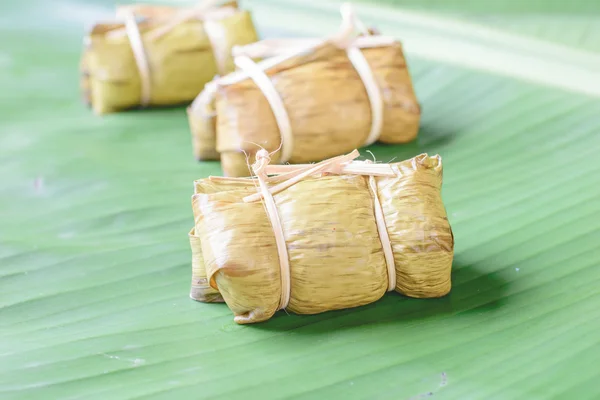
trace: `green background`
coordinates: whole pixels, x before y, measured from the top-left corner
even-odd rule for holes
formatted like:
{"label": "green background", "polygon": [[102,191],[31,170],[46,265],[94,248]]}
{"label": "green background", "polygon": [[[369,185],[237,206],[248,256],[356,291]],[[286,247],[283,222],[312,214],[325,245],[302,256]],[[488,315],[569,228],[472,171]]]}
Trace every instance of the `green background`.
{"label": "green background", "polygon": [[[219,173],[219,164],[194,162],[184,109],[139,111],[96,117],[78,101],[78,64],[84,25],[112,16],[113,1],[56,0],[0,3],[0,399],[244,398],[371,399],[592,399],[600,397],[600,285],[600,93],[590,78],[588,91],[574,84],[579,76],[556,73],[550,81],[537,80],[539,58],[562,71],[574,68],[600,80],[598,3],[583,1],[394,1],[395,9],[365,5],[366,20],[405,41],[417,95],[424,109],[419,140],[406,146],[371,146],[379,161],[404,159],[423,152],[439,153],[444,159],[444,199],[456,239],[452,294],[439,300],[415,300],[392,294],[369,306],[312,316],[278,315],[267,323],[238,327],[226,305],[197,303],[188,298],[191,270],[187,233],[193,222],[190,206],[193,179]],[[336,2],[255,0],[246,2],[265,36],[321,35],[334,31],[339,21]],[[508,71],[487,70],[467,51],[451,62],[438,57],[435,45],[422,53],[419,44],[443,39],[453,46],[478,44],[483,51],[500,51]]]}

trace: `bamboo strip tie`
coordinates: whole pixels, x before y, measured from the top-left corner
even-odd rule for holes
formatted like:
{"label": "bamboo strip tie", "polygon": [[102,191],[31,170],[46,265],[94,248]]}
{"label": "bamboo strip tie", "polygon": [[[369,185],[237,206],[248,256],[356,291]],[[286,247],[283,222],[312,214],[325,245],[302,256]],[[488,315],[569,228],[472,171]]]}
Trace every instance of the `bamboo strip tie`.
{"label": "bamboo strip tie", "polygon": [[134,12],[129,10],[123,12],[125,20],[125,25],[126,31],[140,75],[141,85],[141,98],[140,103],[142,107],[146,107],[149,105],[151,97],[151,80],[149,62],[145,51],[141,34]]}
{"label": "bamboo strip tie", "polygon": [[275,118],[281,137],[281,156],[282,162],[288,162],[292,155],[293,134],[289,117],[282,100],[273,83],[262,69],[251,59],[244,55],[234,57],[234,62],[237,67],[246,72],[263,93],[271,108]]}

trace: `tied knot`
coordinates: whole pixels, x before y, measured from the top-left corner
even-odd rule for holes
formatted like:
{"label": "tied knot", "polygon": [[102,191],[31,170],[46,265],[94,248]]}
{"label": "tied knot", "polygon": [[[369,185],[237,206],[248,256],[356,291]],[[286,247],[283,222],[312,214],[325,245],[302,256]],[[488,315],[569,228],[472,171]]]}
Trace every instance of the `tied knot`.
{"label": "tied knot", "polygon": [[260,161],[266,161],[268,164],[271,161],[270,156],[267,150],[263,149],[260,149],[256,154],[256,156],[255,157],[257,162]]}
{"label": "tied knot", "polygon": [[266,149],[260,149],[255,156],[255,161],[252,167],[254,173],[258,176],[266,176],[265,168],[270,164],[271,160],[270,155]]}

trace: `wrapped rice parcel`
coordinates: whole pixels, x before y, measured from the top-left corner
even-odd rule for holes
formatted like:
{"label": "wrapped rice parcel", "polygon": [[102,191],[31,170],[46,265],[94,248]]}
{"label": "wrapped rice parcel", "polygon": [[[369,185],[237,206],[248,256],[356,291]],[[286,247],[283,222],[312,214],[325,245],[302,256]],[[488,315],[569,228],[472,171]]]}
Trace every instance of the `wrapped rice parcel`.
{"label": "wrapped rice parcel", "polygon": [[190,234],[193,259],[191,298],[202,301],[225,301],[234,314],[234,321],[241,324],[255,323],[271,318],[277,310],[283,309],[300,314],[312,314],[364,305],[378,300],[388,291],[396,291],[409,297],[432,298],[443,296],[450,291],[454,240],[441,197],[442,165],[440,157],[423,154],[409,160],[393,164],[381,164],[353,161],[358,155],[357,151],[314,164],[302,165],[269,165],[270,155],[264,150],[260,150],[252,167],[256,178],[210,178],[196,181],[192,204],[196,224]]}
{"label": "wrapped rice parcel", "polygon": [[125,23],[106,23],[94,25],[86,38],[80,65],[81,71],[81,87],[84,100],[98,115],[136,107],[176,105],[191,102],[209,81],[217,74],[227,74],[235,69],[231,55],[232,46],[255,42],[258,38],[249,12],[238,10],[236,1],[226,3],[210,0],[191,8],[142,5],[123,6],[117,9],[117,17],[123,19]]}
{"label": "wrapped rice parcel", "polygon": [[[415,95],[401,44],[393,38],[376,34],[365,28],[356,18],[351,9],[346,7],[343,11],[342,29],[330,39],[307,39],[267,40],[234,48],[234,60],[239,70],[217,79],[207,85],[188,110],[195,156],[199,160],[220,158],[225,176],[246,176],[250,174],[246,159],[248,154],[250,164],[259,146],[269,151],[281,149],[273,163],[300,163],[317,161],[348,152],[355,148],[379,141],[383,143],[403,143],[411,141],[416,137],[419,128],[420,108]],[[355,33],[357,26],[363,32],[359,37]],[[252,60],[258,58],[263,60],[257,63]]]}

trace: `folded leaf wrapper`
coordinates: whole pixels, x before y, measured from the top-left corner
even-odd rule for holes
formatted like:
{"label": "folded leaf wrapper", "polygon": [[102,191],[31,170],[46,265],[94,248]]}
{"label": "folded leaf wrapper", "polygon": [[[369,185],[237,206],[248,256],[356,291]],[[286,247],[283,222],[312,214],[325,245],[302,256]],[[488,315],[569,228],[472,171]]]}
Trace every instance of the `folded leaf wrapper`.
{"label": "folded leaf wrapper", "polygon": [[[326,162],[304,166],[272,166],[280,169],[280,175],[267,178],[210,178],[196,181],[192,204],[196,224],[190,235],[193,257],[192,298],[202,301],[225,301],[234,314],[236,322],[242,324],[259,322],[271,318],[277,310],[282,308],[298,314],[312,314],[364,305],[379,300],[387,291],[394,290],[409,297],[432,298],[446,295],[451,287],[450,275],[453,256],[454,240],[441,197],[442,166],[440,157],[423,154],[410,160],[393,164],[367,164],[363,162],[333,164]],[[276,216],[268,211],[267,197],[257,198],[262,189],[271,190]],[[285,260],[278,248],[276,222],[280,223]]]}
{"label": "folded leaf wrapper", "polygon": [[81,87],[84,101],[92,107],[98,115],[141,106],[163,106],[189,103],[198,95],[206,83],[210,81],[218,74],[227,74],[235,69],[230,54],[233,46],[255,42],[258,38],[249,12],[238,10],[234,1],[218,7],[213,5],[193,8],[183,8],[141,5],[121,7],[118,11],[126,23],[96,24],[86,38],[81,61]]}
{"label": "folded leaf wrapper", "polygon": [[[225,176],[248,176],[247,154],[252,164],[258,145],[269,151],[282,148],[274,162],[306,163],[316,161],[346,153],[354,149],[377,141],[394,144],[412,141],[417,135],[420,117],[420,108],[415,95],[401,44],[394,39],[366,32],[362,37],[337,37],[324,40],[313,39],[269,40],[234,49],[235,59],[241,70],[220,78],[209,84],[193,103],[188,112],[194,145],[194,156],[200,160],[220,158]],[[248,59],[261,58],[261,62],[249,65]],[[280,98],[274,101],[268,96]]]}

